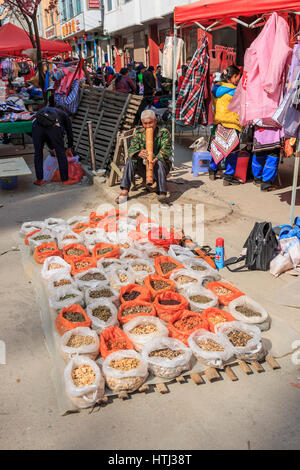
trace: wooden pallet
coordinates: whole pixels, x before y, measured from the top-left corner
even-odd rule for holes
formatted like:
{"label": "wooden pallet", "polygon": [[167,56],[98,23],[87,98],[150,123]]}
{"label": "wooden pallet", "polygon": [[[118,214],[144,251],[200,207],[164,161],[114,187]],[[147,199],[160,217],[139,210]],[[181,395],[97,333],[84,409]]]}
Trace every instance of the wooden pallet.
{"label": "wooden pallet", "polygon": [[[182,384],[186,383],[189,378],[193,381],[195,385],[202,385],[206,383],[213,383],[220,380],[224,380],[222,374],[226,374],[233,383],[239,380],[239,379],[235,372],[238,372],[233,370],[233,366],[228,365],[222,370],[211,367],[200,373],[194,373],[184,376],[180,376],[174,379],[177,383]],[[256,361],[254,361],[249,364],[241,360],[237,362],[238,370],[247,375],[251,375],[255,372],[261,373],[266,371],[262,364]],[[153,390],[162,394],[170,393],[167,385],[172,382],[171,381],[167,383],[160,383],[152,385],[150,384],[144,384],[136,391],[142,393],[147,393]],[[117,398],[123,401],[130,398],[131,394],[124,392],[120,392],[118,395],[106,396],[101,399],[99,403],[94,406],[92,410],[97,406],[108,404],[111,399]],[[268,354],[265,359],[264,367],[266,363],[273,371],[281,368],[278,362],[269,354]]]}

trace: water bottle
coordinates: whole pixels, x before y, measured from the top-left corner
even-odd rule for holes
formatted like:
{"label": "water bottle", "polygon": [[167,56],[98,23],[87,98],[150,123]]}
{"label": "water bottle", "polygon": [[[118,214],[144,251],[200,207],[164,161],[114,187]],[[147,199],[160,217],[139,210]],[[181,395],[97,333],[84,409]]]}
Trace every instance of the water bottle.
{"label": "water bottle", "polygon": [[224,240],[223,238],[219,238],[216,240],[215,259],[215,263],[216,267],[218,270],[224,268]]}
{"label": "water bottle", "polygon": [[0,103],[4,103],[6,100],[6,87],[5,83],[1,80],[0,81]]}

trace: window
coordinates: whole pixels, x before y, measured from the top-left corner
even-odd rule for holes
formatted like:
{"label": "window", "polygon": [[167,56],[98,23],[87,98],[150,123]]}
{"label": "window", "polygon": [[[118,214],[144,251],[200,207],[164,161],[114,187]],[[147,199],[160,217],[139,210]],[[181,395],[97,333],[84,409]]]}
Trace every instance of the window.
{"label": "window", "polygon": [[73,0],[69,0],[69,18],[73,18],[74,16]]}
{"label": "window", "polygon": [[66,2],[65,0],[61,0],[62,6],[62,21],[66,21],[67,19],[66,6]]}
{"label": "window", "polygon": [[51,19],[51,25],[54,25],[54,13],[52,9],[50,13]]}
{"label": "window", "polygon": [[107,10],[110,11],[112,10],[112,0],[107,0]]}
{"label": "window", "polygon": [[82,11],[82,9],[81,0],[76,0],[76,13],[77,15],[81,13]]}

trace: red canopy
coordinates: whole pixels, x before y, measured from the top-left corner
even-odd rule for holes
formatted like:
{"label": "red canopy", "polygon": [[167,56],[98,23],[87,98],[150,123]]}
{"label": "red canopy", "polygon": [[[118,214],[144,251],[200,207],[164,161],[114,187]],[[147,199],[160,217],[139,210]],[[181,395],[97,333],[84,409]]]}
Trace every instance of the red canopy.
{"label": "red canopy", "polygon": [[[24,30],[10,23],[8,23],[0,27],[0,56],[9,55],[14,56],[18,56],[22,55],[22,51],[33,47],[28,35]],[[44,54],[49,56],[61,53],[71,52],[71,46],[61,41],[53,41],[40,38],[41,44],[41,49]]]}
{"label": "red canopy", "polygon": [[213,20],[228,19],[232,17],[244,16],[252,16],[275,11],[300,11],[300,2],[296,0],[263,0],[250,2],[249,0],[204,0],[184,6],[175,7],[174,12],[174,24],[179,25],[185,23],[186,25],[198,22],[204,25],[212,24]]}

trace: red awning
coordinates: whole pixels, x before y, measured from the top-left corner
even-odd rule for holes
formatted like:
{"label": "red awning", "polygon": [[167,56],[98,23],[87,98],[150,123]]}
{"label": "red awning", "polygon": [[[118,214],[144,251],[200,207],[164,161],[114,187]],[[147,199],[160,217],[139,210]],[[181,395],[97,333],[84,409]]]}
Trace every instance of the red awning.
{"label": "red awning", "polygon": [[[31,42],[26,32],[22,29],[10,23],[8,23],[0,27],[0,56],[8,55],[15,56],[22,56],[22,51],[33,47]],[[41,44],[41,49],[44,55],[49,55],[49,56],[62,53],[71,52],[71,46],[61,41],[53,41],[40,38]]]}
{"label": "red awning", "polygon": [[249,0],[201,0],[201,1],[184,6],[175,7],[174,12],[174,23],[181,26],[184,22],[188,25],[197,22],[201,23],[203,25],[209,25],[215,20],[242,16],[244,17],[258,15],[265,13],[271,13],[275,11],[300,11],[300,2],[295,0],[263,0],[250,2]]}

